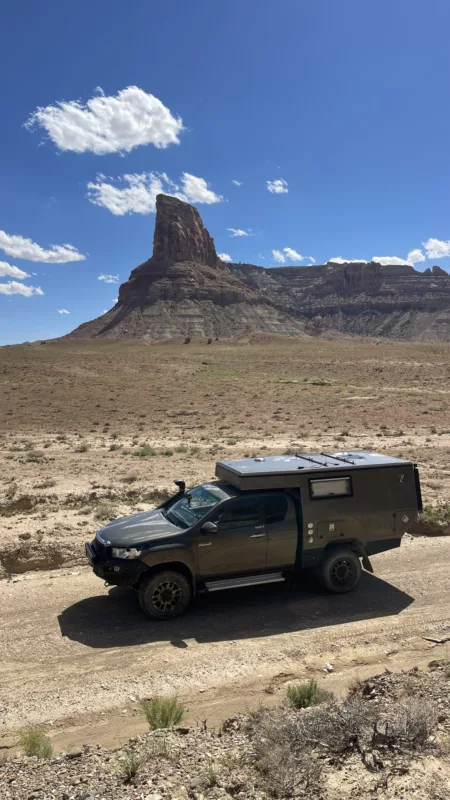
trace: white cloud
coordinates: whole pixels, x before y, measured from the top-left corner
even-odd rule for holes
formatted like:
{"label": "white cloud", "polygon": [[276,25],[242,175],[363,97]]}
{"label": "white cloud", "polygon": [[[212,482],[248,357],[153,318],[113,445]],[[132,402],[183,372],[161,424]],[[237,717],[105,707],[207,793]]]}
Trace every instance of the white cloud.
{"label": "white cloud", "polygon": [[182,188],[182,192],[178,195],[180,199],[193,203],[213,204],[222,201],[223,197],[214,193],[208,186],[207,182],[203,178],[194,176],[183,171],[181,180]]}
{"label": "white cloud", "polygon": [[293,260],[304,260],[306,257],[303,256],[293,249],[288,247],[284,247],[283,251],[286,255],[288,259]]}
{"label": "white cloud", "polygon": [[228,253],[218,253],[218,257],[224,262],[228,263],[232,262],[232,258],[231,257]]}
{"label": "white cloud", "polygon": [[4,284],[0,283],[0,294],[7,295],[11,295],[18,294],[27,297],[34,295],[42,295],[45,293],[38,287],[28,286],[22,283],[18,283],[17,281],[10,281]]}
{"label": "white cloud", "polygon": [[450,256],[450,241],[445,241],[434,238],[429,238],[423,245],[426,251],[427,258],[432,259],[438,259]]}
{"label": "white cloud", "polygon": [[229,231],[231,237],[245,237],[250,235],[250,233],[243,229],[227,228],[227,231]]}
{"label": "white cloud", "polygon": [[149,172],[138,174],[125,174],[119,177],[118,182],[123,185],[123,189],[105,181],[105,176],[101,174],[97,175],[96,182],[88,182],[88,198],[91,203],[105,208],[115,215],[123,215],[129,213],[136,213],[145,214],[154,213],[156,209],[156,196],[161,193],[168,194],[186,202],[210,204],[220,202],[223,198],[209,189],[206,181],[202,178],[194,176],[188,173],[183,173],[181,179],[182,189],[176,184],[164,173]]}
{"label": "white cloud", "polygon": [[0,277],[10,277],[22,280],[26,278],[30,277],[30,275],[24,271],[15,266],[11,265],[4,261],[0,261]]}
{"label": "white cloud", "polygon": [[423,262],[426,260],[425,256],[421,250],[422,249],[414,249],[408,252],[407,261],[413,264],[416,263]]}
{"label": "white cloud", "polygon": [[119,275],[105,274],[101,273],[98,277],[98,280],[110,284],[117,283],[119,280]]}
{"label": "white cloud", "polygon": [[354,259],[352,260],[344,259],[340,257],[336,257],[329,259],[328,263],[346,264],[349,263],[368,263],[367,261],[360,259]]}
{"label": "white cloud", "polygon": [[242,186],[244,182],[240,181],[234,179],[233,178],[232,183],[237,186]]}
{"label": "white cloud", "polygon": [[10,235],[0,229],[0,249],[12,257],[20,258],[34,262],[57,263],[64,263],[85,260],[86,256],[82,254],[73,246],[69,244],[59,245],[51,245],[50,249],[46,250],[31,240],[18,235]]}
{"label": "white cloud", "polygon": [[272,251],[273,259],[278,262],[281,263],[285,263],[286,259],[286,258],[283,253],[279,250],[273,249]]}
{"label": "white cloud", "polygon": [[389,256],[381,257],[377,256],[372,258],[372,261],[379,263],[384,266],[391,265],[395,265],[399,266],[404,265],[412,266],[411,262],[407,260],[397,257],[393,256]]}
{"label": "white cloud", "polygon": [[67,315],[71,313],[71,312],[66,309],[57,309],[57,312],[62,315]]}
{"label": "white cloud", "polygon": [[288,186],[287,182],[283,179],[277,179],[272,181],[266,181],[266,187],[269,192],[277,194],[288,193]]}
{"label": "white cloud", "polygon": [[114,305],[117,304],[118,300],[118,297],[115,298],[114,297],[112,301]]}
{"label": "white cloud", "polygon": [[89,151],[99,155],[120,152],[129,152],[137,146],[152,144],[158,148],[165,148],[171,144],[179,144],[179,135],[183,129],[182,120],[174,115],[159,99],[135,86],[130,86],[113,96],[105,96],[101,90],[98,95],[91,98],[84,104],[78,100],[72,101],[59,101],[52,105],[37,108],[30,116],[25,125],[29,130],[39,127],[43,128],[48,136],[60,150],[81,153]]}
{"label": "white cloud", "polygon": [[316,260],[312,257],[307,257],[309,260],[311,264],[315,264],[316,262]]}

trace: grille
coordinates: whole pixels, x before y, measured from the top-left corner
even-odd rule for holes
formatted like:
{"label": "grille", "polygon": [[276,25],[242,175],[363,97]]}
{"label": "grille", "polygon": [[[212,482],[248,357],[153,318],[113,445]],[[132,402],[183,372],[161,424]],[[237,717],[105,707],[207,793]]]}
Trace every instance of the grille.
{"label": "grille", "polygon": [[106,560],[111,557],[111,548],[104,545],[97,538],[92,541],[92,546],[95,553],[100,560]]}

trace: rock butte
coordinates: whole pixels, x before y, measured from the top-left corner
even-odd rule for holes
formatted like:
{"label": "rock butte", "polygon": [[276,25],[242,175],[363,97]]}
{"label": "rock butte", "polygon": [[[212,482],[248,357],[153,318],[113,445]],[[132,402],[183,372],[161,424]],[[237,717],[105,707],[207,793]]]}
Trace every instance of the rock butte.
{"label": "rock butte", "polygon": [[159,194],[156,201],[156,216],[152,257],[133,270],[128,280],[121,285],[117,304],[101,317],[85,323],[69,334],[70,339],[86,337],[168,339],[181,336],[202,337],[238,337],[261,332],[294,336],[317,335],[329,331],[351,334],[434,341],[450,341],[450,275],[437,265],[420,273],[411,266],[381,265],[375,262],[329,263],[324,265],[265,268],[249,264],[225,264],[217,256],[213,240],[206,229],[196,208],[173,197]]}

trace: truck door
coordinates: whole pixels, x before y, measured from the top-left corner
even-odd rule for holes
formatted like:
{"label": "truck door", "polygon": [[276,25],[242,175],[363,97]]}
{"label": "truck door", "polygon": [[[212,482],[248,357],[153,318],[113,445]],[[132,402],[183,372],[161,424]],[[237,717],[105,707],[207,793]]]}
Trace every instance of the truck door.
{"label": "truck door", "polygon": [[263,516],[267,538],[267,568],[289,568],[295,564],[298,539],[298,530],[296,508],[292,499],[289,495],[280,492],[267,494],[262,496]]}
{"label": "truck door", "polygon": [[258,495],[249,496],[233,499],[220,506],[209,519],[217,524],[218,528],[217,532],[205,534],[200,532],[197,543],[198,551],[199,575],[205,579],[215,576],[219,577],[249,573],[264,569],[266,564],[267,539],[264,527]]}

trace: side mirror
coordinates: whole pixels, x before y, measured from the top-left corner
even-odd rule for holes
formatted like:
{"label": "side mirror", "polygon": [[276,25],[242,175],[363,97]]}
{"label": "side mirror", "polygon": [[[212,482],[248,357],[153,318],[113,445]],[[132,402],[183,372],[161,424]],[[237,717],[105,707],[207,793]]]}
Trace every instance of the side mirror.
{"label": "side mirror", "polygon": [[174,484],[178,487],[179,491],[179,493],[184,494],[185,492],[185,482],[181,480],[173,480]]}
{"label": "side mirror", "polygon": [[215,533],[218,531],[218,527],[216,523],[210,521],[206,521],[201,528],[201,532],[206,534]]}

